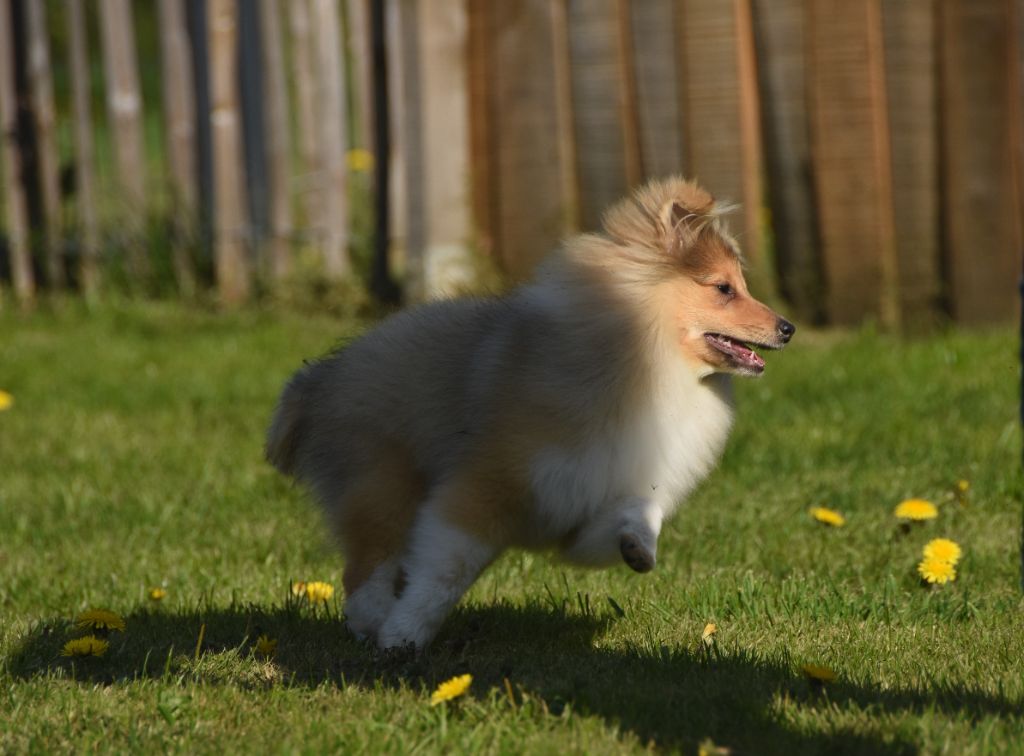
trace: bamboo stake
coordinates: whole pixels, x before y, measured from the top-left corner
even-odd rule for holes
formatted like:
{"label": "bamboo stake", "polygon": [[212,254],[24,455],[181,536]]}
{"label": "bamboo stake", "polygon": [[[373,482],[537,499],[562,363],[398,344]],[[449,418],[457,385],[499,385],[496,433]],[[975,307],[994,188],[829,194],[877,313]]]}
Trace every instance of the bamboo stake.
{"label": "bamboo stake", "polygon": [[56,290],[65,286],[65,275],[60,247],[61,204],[55,126],[55,111],[50,48],[43,0],[29,0],[26,9],[28,48],[27,56],[29,85],[31,95],[37,154],[37,165],[42,203],[42,226],[43,254],[48,284]]}
{"label": "bamboo stake", "polygon": [[28,244],[28,231],[29,227],[26,196],[22,180],[22,157],[18,141],[17,122],[17,111],[11,7],[9,3],[0,3],[0,148],[2,152],[3,186],[6,194],[5,209],[7,231],[11,261],[12,282],[17,300],[23,305],[31,304],[35,294],[35,284]]}
{"label": "bamboo stake", "polygon": [[271,278],[278,280],[285,278],[290,268],[290,243],[293,230],[289,186],[291,171],[287,92],[285,77],[285,66],[280,27],[281,10],[279,0],[261,0],[261,25],[263,54],[265,134],[269,181],[270,226],[267,246]]}
{"label": "bamboo stake", "polygon": [[187,296],[194,295],[196,286],[195,275],[186,243],[197,217],[197,161],[195,128],[196,110],[192,59],[184,4],[179,0],[160,0],[158,5],[163,82],[164,118],[168,165],[174,213],[175,237],[173,247],[173,263],[176,280],[181,292]]}
{"label": "bamboo stake", "polygon": [[207,8],[209,27],[211,112],[214,181],[215,262],[218,286],[223,304],[231,305],[241,303],[248,298],[250,286],[246,244],[246,225],[241,124],[239,114],[238,49],[238,12],[235,0],[209,0]]}
{"label": "bamboo stake", "polygon": [[87,299],[93,299],[97,296],[100,280],[99,257],[99,235],[95,200],[96,194],[95,154],[93,138],[86,22],[82,0],[65,0],[70,48],[74,152],[75,158],[75,194],[80,226],[82,254],[80,264],[81,287]]}
{"label": "bamboo stake", "polygon": [[322,151],[323,170],[321,191],[324,199],[322,248],[325,274],[330,279],[343,279],[350,273],[350,262],[348,254],[348,221],[346,156],[347,138],[344,76],[337,0],[313,0],[312,15],[314,22],[313,44],[316,63],[316,122],[319,127],[319,141]]}

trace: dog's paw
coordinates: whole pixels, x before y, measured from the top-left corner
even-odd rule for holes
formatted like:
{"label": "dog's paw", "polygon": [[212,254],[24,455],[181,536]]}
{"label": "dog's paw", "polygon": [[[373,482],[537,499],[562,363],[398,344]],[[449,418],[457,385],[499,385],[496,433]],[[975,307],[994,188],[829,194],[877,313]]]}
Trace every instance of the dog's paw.
{"label": "dog's paw", "polygon": [[656,562],[654,554],[635,536],[627,533],[620,536],[620,552],[624,561],[630,568],[639,573],[645,573],[651,571],[654,567]]}

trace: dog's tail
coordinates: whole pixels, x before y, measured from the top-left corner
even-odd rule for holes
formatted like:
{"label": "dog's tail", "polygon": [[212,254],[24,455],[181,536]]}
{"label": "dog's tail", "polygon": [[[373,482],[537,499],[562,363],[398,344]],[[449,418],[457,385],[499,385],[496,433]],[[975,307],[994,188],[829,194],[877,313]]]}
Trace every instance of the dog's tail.
{"label": "dog's tail", "polygon": [[267,436],[265,452],[267,460],[283,474],[293,475],[295,471],[297,453],[303,432],[305,401],[305,391],[309,382],[308,367],[296,373],[286,385],[276,407]]}

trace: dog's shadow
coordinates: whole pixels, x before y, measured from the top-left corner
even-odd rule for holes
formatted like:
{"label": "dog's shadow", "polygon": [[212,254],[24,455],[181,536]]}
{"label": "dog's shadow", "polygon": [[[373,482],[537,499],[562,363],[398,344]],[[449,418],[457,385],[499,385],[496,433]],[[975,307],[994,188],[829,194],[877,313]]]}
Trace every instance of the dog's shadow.
{"label": "dog's shadow", "polygon": [[[275,685],[389,687],[405,686],[426,691],[455,674],[472,673],[474,695],[512,697],[516,706],[532,705],[544,716],[563,716],[567,707],[576,715],[597,716],[659,748],[692,751],[705,737],[743,753],[914,753],[914,744],[864,726],[864,711],[874,714],[939,710],[973,718],[992,716],[1020,717],[1021,703],[967,688],[893,690],[838,680],[823,687],[802,677],[789,659],[765,659],[746,651],[704,646],[698,641],[690,648],[660,646],[653,641],[638,647],[597,641],[615,636],[614,623],[634,621],[602,607],[553,605],[470,607],[456,611],[428,653],[380,653],[350,637],[337,615],[292,605],[271,609],[254,606],[176,612],[140,610],[126,617],[127,632],[111,634],[109,653],[102,659],[67,659],[60,653],[72,630],[68,619],[39,623],[16,644],[6,664],[13,677],[27,679],[56,672],[84,683],[114,685],[142,677],[174,676],[211,684],[222,680],[256,689]],[[783,698],[811,711],[837,707],[858,710],[860,726],[814,733],[784,720],[775,709]],[[261,634],[278,641],[272,665],[256,661],[255,641]],[[221,654],[236,654],[239,662],[226,665],[215,661]]]}

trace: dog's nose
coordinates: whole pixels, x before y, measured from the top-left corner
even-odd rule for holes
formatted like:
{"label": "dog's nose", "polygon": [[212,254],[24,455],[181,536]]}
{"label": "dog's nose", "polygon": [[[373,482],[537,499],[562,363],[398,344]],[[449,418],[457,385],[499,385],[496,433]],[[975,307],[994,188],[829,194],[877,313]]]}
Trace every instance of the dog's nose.
{"label": "dog's nose", "polygon": [[783,343],[788,343],[795,332],[795,326],[791,323],[783,318],[779,318],[777,328],[779,336]]}

